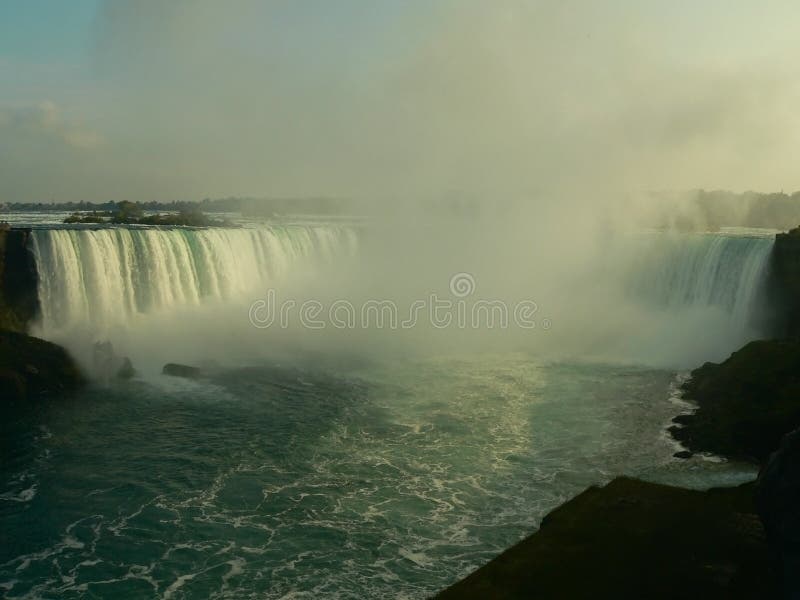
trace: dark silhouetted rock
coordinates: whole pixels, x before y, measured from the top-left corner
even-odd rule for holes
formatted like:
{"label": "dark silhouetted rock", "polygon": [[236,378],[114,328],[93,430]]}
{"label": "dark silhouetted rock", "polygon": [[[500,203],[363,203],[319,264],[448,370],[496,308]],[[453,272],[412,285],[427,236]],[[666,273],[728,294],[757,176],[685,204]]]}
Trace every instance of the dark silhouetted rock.
{"label": "dark silhouetted rock", "polygon": [[677,458],[683,459],[687,459],[691,458],[694,454],[693,452],[686,450],[682,450],[684,451],[679,451],[673,454],[674,457]]}
{"label": "dark silhouetted rock", "polygon": [[14,402],[27,400],[43,396],[49,396],[74,391],[84,384],[85,380],[75,363],[65,350],[56,344],[17,332],[0,330],[0,396],[4,402]]}
{"label": "dark silhouetted rock", "polygon": [[198,378],[203,374],[200,368],[174,363],[169,363],[163,366],[162,373],[166,375],[194,379]]}
{"label": "dark silhouetted rock", "polygon": [[546,516],[538,531],[440,594],[440,599],[618,598],[622,599],[691,598],[733,598],[764,599],[777,597],[778,583],[771,563],[763,529],[753,506],[753,484],[732,488],[697,491],[654,484],[627,478],[618,478],[602,488],[590,488]]}
{"label": "dark silhouetted rock", "polygon": [[800,428],[788,434],[783,438],[779,450],[772,454],[760,472],[757,484],[756,504],[767,533],[767,538],[773,550],[783,576],[786,598],[800,598]]}
{"label": "dark silhouetted rock", "polygon": [[116,376],[119,379],[129,379],[133,378],[136,374],[136,370],[135,370],[131,361],[128,357],[123,357],[121,365],[117,371]]}
{"label": "dark silhouetted rock", "polygon": [[670,428],[671,434],[689,450],[695,452],[706,451],[727,457],[761,463],[779,446],[782,436],[800,426],[800,339],[752,341],[720,364],[707,363],[693,372],[691,378],[684,386],[684,397],[698,405],[697,410],[691,414],[680,415],[672,421],[682,426]]}
{"label": "dark silhouetted rock", "polygon": [[35,316],[39,310],[38,293],[38,276],[34,258],[28,247],[31,230],[19,229],[2,229],[0,233],[0,329],[23,332],[27,330],[27,325]]}
{"label": "dark silhouetted rock", "polygon": [[795,337],[800,336],[800,228],[795,228],[788,232],[776,235],[775,242],[770,259],[769,282],[768,291],[776,310],[774,328],[778,336],[784,336]]}

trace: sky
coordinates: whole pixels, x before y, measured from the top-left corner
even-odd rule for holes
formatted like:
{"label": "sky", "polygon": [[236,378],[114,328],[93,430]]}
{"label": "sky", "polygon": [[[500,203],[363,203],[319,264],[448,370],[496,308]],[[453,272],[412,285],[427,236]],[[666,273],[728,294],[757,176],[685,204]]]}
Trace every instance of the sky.
{"label": "sky", "polygon": [[143,200],[177,200],[232,196],[346,196],[389,202],[459,193],[487,199],[565,189],[580,195],[650,189],[717,189],[773,191],[799,189],[800,93],[800,3],[786,0],[611,1],[459,0],[230,0],[138,0],[1,0],[0,5],[0,202]]}

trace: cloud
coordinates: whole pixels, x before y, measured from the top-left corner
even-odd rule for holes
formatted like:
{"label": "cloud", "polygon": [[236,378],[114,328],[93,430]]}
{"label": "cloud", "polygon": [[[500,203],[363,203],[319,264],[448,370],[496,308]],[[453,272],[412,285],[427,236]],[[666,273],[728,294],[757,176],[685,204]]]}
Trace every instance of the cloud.
{"label": "cloud", "polygon": [[44,101],[35,106],[4,108],[0,107],[0,133],[5,139],[9,146],[18,145],[22,147],[40,142],[49,144],[56,142],[76,149],[83,150],[95,149],[103,145],[105,141],[102,135],[83,126],[79,123],[65,121],[58,106],[53,101]]}
{"label": "cloud", "polygon": [[[390,2],[367,6],[354,0],[293,2],[241,0],[225,4],[211,1],[143,2],[101,2],[96,21],[93,58],[99,94],[69,109],[92,123],[92,130],[63,123],[50,133],[79,153],[105,145],[102,169],[135,199],[230,195],[350,195],[364,197],[438,196],[457,190],[480,197],[529,194],[533,191],[569,189],[575,196],[602,189],[605,196],[629,189],[714,187],[776,189],[800,189],[800,178],[790,157],[800,134],[800,121],[794,109],[800,99],[796,75],[800,44],[787,33],[800,8],[774,0],[767,13],[734,1],[720,11],[716,1],[701,2],[691,14],[660,3],[623,1],[604,3],[509,0],[500,4],[465,0]],[[5,182],[24,192],[26,182]],[[104,198],[111,190],[94,190]]]}

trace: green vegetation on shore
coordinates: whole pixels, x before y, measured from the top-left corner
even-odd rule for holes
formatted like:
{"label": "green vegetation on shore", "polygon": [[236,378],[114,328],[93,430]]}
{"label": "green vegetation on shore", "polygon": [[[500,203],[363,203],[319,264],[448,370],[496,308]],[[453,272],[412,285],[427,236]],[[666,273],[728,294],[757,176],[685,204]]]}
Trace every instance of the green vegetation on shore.
{"label": "green vegetation on shore", "polygon": [[249,197],[229,197],[217,199],[204,199],[200,201],[182,201],[162,202],[158,201],[136,202],[123,201],[93,202],[36,203],[30,202],[0,203],[0,210],[12,212],[40,212],[55,211],[60,212],[114,214],[123,204],[134,205],[147,212],[167,212],[172,213],[201,211],[208,213],[240,213],[251,216],[271,216],[277,214],[338,214],[351,208],[351,202],[341,198],[315,197],[258,198]]}
{"label": "green vegetation on shore", "polygon": [[169,226],[214,227],[234,227],[233,223],[226,219],[214,219],[210,218],[197,208],[183,209],[176,213],[148,215],[144,215],[144,210],[140,204],[129,202],[120,202],[113,211],[93,211],[87,214],[75,213],[64,219],[64,223],[71,224],[96,224],[101,223]]}

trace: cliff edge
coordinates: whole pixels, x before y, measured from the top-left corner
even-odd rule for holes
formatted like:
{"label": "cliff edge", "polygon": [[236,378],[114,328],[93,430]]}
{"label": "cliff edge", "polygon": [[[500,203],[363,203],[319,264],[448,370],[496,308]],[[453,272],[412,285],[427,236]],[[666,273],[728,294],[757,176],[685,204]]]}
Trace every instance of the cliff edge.
{"label": "cliff edge", "polygon": [[26,331],[28,323],[35,317],[39,310],[38,292],[37,288],[38,278],[35,260],[28,247],[31,233],[30,229],[0,229],[0,329],[22,332]]}

